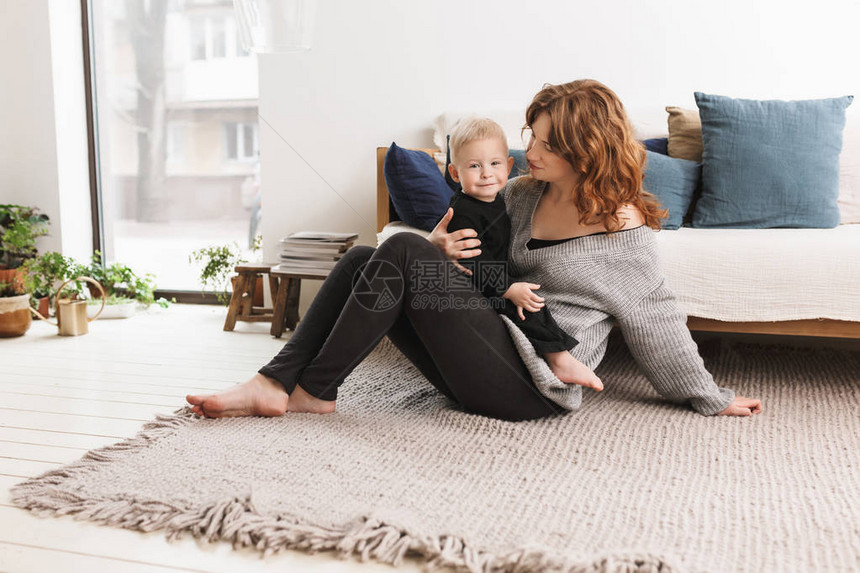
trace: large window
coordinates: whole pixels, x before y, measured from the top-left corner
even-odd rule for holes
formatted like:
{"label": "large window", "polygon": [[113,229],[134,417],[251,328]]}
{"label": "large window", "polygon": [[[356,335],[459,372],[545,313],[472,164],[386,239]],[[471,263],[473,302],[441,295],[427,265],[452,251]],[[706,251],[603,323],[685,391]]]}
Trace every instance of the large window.
{"label": "large window", "polygon": [[125,263],[140,273],[154,273],[161,290],[199,291],[197,271],[188,264],[188,256],[197,247],[236,243],[247,250],[259,216],[259,201],[257,103],[258,91],[256,58],[245,53],[238,40],[231,0],[91,0],[93,64],[101,193],[102,197],[105,259]]}

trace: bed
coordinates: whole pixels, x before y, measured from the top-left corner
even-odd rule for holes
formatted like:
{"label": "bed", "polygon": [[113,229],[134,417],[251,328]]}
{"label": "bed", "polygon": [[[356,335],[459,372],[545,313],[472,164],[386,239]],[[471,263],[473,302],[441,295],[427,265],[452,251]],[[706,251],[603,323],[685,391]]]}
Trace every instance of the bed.
{"label": "bed", "polygon": [[[657,242],[668,283],[675,292],[680,306],[688,314],[688,325],[691,330],[703,331],[848,338],[860,339],[860,224],[844,224],[832,229],[698,229],[683,227],[677,230],[657,232]],[[378,244],[398,232],[428,233],[409,226],[398,220],[390,200],[383,172],[386,148],[377,148],[377,234]],[[438,156],[439,149],[422,149],[425,153]]]}

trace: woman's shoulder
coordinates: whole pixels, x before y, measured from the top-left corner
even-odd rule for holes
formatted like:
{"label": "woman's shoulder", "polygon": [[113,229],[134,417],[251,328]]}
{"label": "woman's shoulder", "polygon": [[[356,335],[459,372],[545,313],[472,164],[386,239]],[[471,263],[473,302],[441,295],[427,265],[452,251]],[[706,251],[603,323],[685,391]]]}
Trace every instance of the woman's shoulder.
{"label": "woman's shoulder", "polygon": [[632,229],[644,225],[645,221],[643,213],[637,206],[630,204],[625,204],[618,209],[617,214],[623,225],[622,229]]}
{"label": "woman's shoulder", "polygon": [[509,209],[514,205],[518,204],[531,196],[539,196],[542,191],[545,184],[529,176],[526,175],[513,178],[508,181],[504,190],[500,193],[503,197]]}
{"label": "woman's shoulder", "polygon": [[538,191],[542,189],[545,184],[545,182],[540,181],[528,175],[522,175],[509,179],[506,185],[506,190],[509,192],[513,190],[534,191]]}

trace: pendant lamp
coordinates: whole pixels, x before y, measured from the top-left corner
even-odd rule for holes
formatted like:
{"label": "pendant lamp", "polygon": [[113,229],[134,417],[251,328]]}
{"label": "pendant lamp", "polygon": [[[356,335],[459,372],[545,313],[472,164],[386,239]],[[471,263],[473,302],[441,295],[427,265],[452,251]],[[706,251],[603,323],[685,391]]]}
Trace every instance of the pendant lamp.
{"label": "pendant lamp", "polygon": [[245,50],[255,53],[284,53],[311,50],[316,4],[316,0],[233,0],[240,36]]}

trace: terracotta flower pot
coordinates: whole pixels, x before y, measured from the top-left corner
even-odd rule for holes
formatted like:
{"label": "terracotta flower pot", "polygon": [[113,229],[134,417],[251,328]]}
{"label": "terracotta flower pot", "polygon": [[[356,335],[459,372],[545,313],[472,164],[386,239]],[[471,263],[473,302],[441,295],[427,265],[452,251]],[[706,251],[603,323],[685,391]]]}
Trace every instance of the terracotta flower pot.
{"label": "terracotta flower pot", "polygon": [[43,297],[38,299],[38,306],[37,311],[43,316],[48,317],[50,310],[50,297]]}
{"label": "terracotta flower pot", "polygon": [[31,295],[27,294],[17,296],[0,298],[0,337],[14,337],[21,336],[27,332],[30,327],[32,320],[29,300]]}
{"label": "terracotta flower pot", "polygon": [[19,269],[8,269],[4,268],[0,270],[0,283],[13,284],[19,289],[23,289],[23,285],[24,273]]}

